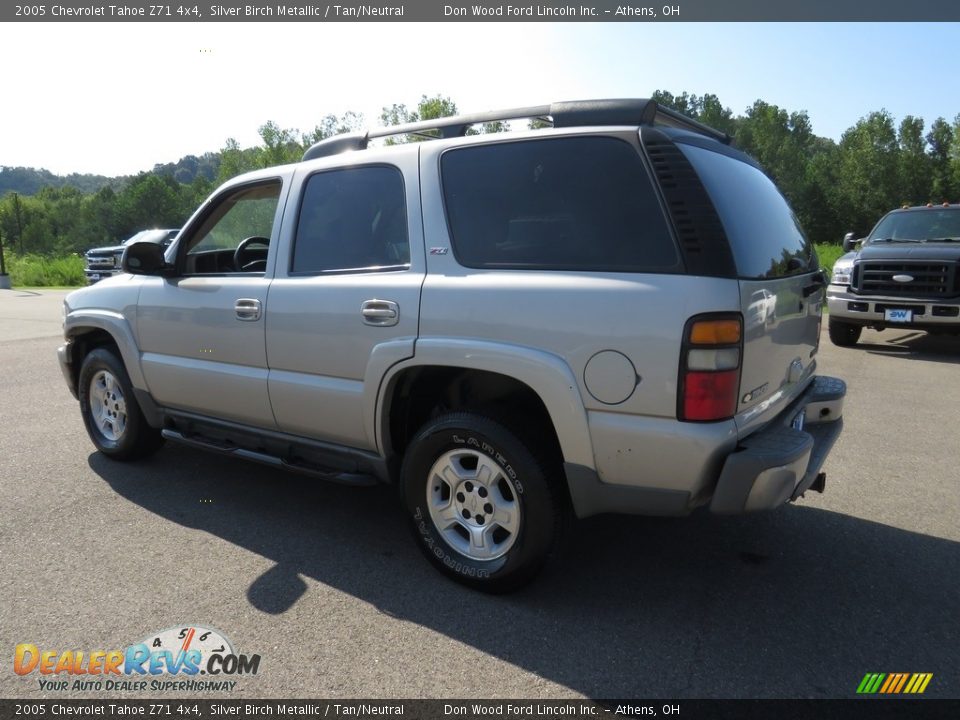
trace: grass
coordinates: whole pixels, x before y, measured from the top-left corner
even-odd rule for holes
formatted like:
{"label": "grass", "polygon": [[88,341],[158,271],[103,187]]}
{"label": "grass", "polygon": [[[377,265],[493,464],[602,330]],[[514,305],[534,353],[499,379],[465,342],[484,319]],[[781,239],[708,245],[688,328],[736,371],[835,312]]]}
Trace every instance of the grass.
{"label": "grass", "polygon": [[78,256],[69,256],[57,258],[49,258],[38,255],[26,255],[20,256],[9,254],[5,256],[7,271],[14,287],[49,287],[72,288],[87,284],[84,272],[85,263],[83,258]]}
{"label": "grass", "polygon": [[[6,258],[7,269],[14,287],[44,287],[71,288],[86,285],[84,270],[85,264],[83,258],[75,255],[57,258],[49,258],[38,255],[29,255],[19,256],[8,254]],[[843,254],[841,245],[822,243],[815,246],[822,267],[826,269],[829,275],[836,260]]]}
{"label": "grass", "polygon": [[820,265],[828,271],[828,275],[831,274],[833,265],[840,256],[845,254],[841,246],[837,244],[820,243],[815,245],[818,258],[819,256]]}

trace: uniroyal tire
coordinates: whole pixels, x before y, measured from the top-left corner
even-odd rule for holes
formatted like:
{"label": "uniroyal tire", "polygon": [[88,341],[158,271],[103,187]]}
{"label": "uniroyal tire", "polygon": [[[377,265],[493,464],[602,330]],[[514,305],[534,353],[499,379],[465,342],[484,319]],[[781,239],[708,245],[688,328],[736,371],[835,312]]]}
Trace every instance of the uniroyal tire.
{"label": "uniroyal tire", "polygon": [[493,418],[467,412],[456,412],[432,419],[414,436],[405,455],[401,475],[401,493],[418,546],[435,567],[454,580],[480,590],[495,593],[511,591],[532,580],[558,547],[566,525],[566,505],[558,471],[549,472],[550,465],[537,449]]}
{"label": "uniroyal tire", "polygon": [[144,417],[135,397],[129,377],[121,360],[111,350],[100,348],[92,351],[84,359],[78,379],[78,391],[81,413],[89,436],[98,450],[105,455],[115,460],[134,460],[148,456],[164,444],[160,431],[149,426]]}

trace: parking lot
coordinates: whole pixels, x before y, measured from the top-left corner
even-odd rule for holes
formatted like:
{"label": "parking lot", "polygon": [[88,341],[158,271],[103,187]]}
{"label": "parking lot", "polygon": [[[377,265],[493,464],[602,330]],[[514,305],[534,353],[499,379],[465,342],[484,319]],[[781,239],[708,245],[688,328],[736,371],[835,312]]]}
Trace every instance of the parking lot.
{"label": "parking lot", "polygon": [[[502,597],[485,596],[448,582],[423,560],[408,533],[391,488],[345,488],[169,444],[149,461],[120,465],[95,454],[56,362],[62,292],[0,291],[0,647],[8,654],[21,642],[56,651],[120,649],[172,626],[200,625],[220,630],[239,652],[262,656],[258,675],[241,677],[228,697],[401,698],[605,698],[852,697],[865,672],[933,672],[926,696],[960,698],[957,658],[960,634],[960,341],[907,331],[866,332],[856,348],[834,348],[823,332],[819,371],[846,379],[845,429],[826,465],[826,491],[770,514],[721,518],[704,513],[680,520],[598,516],[580,524],[566,556],[524,592]],[[17,677],[7,654],[0,677],[0,697],[100,697],[103,693],[41,691],[36,675]],[[145,697],[151,694],[117,692],[115,697]]]}

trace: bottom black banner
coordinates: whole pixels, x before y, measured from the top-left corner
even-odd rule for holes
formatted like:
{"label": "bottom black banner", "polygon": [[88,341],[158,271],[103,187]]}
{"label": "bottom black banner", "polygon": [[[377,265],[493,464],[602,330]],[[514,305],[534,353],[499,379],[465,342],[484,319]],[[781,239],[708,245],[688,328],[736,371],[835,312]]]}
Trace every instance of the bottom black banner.
{"label": "bottom black banner", "polygon": [[685,720],[736,720],[849,719],[891,720],[899,718],[918,720],[960,717],[960,700],[859,699],[855,700],[447,700],[307,700],[300,699],[194,700],[56,700],[44,698],[33,700],[0,700],[0,720],[46,718],[115,718],[146,717],[164,720],[210,718],[291,718],[306,720],[325,718],[329,720],[398,718],[404,720],[478,720],[492,718],[515,720],[561,720],[575,718],[681,718]]}

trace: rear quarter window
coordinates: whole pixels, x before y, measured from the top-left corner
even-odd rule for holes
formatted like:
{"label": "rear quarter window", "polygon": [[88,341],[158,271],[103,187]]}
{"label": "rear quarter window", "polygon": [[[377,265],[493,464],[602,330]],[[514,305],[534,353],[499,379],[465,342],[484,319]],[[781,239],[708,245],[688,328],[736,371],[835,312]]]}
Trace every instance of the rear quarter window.
{"label": "rear quarter window", "polygon": [[680,259],[657,196],[638,151],[625,141],[607,137],[575,137],[501,143],[449,150],[441,158],[443,193],[455,256],[463,266],[478,268],[518,268],[611,271],[680,271]]}
{"label": "rear quarter window", "polygon": [[818,268],[817,258],[794,213],[772,180],[759,169],[745,162],[714,151],[684,143],[677,144],[698,174],[719,215],[731,247],[739,277],[753,279],[772,278],[808,272]]}

